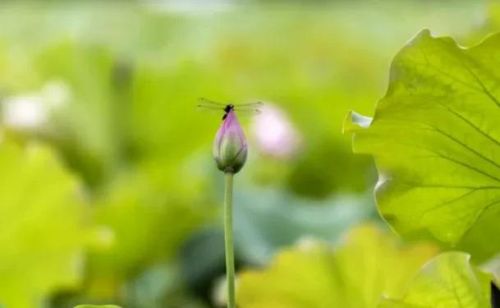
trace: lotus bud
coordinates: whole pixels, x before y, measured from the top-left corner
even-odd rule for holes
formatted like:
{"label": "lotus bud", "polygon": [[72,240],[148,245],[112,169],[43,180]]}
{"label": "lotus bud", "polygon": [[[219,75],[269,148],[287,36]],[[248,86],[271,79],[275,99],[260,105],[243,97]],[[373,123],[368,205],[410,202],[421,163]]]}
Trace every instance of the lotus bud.
{"label": "lotus bud", "polygon": [[246,161],[247,155],[247,144],[245,136],[236,116],[234,110],[230,109],[223,118],[223,122],[216,135],[213,147],[213,155],[218,168],[220,170],[226,173],[236,173],[242,168]]}

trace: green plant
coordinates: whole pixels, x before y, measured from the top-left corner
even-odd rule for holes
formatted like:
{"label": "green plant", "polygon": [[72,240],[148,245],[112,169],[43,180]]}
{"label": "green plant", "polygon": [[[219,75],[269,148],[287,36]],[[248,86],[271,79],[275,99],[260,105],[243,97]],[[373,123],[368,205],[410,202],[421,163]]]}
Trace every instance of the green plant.
{"label": "green plant", "polygon": [[379,173],[379,181],[376,188],[376,198],[381,215],[398,233],[407,238],[421,237],[434,239],[449,247],[457,247],[471,253],[474,259],[483,260],[500,251],[500,241],[491,241],[489,237],[500,233],[500,130],[498,123],[500,117],[500,76],[495,68],[500,67],[500,34],[492,35],[475,47],[466,49],[459,46],[450,38],[433,38],[427,30],[417,35],[395,58],[392,65],[389,88],[385,97],[378,103],[373,119],[353,113],[347,118],[344,129],[353,134],[353,147],[355,152],[373,154]]}

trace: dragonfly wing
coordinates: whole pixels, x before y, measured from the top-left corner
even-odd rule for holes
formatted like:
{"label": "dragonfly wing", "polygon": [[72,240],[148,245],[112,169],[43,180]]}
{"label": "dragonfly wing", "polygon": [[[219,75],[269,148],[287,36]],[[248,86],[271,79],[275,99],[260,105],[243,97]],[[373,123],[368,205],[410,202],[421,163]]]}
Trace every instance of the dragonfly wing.
{"label": "dragonfly wing", "polygon": [[262,107],[263,103],[259,101],[260,102],[256,102],[241,104],[237,104],[234,106],[241,108],[250,107],[257,108]]}
{"label": "dragonfly wing", "polygon": [[260,113],[261,110],[260,109],[263,105],[263,103],[261,102],[253,102],[255,103],[241,104],[235,105],[235,110],[239,112],[250,113]]}
{"label": "dragonfly wing", "polygon": [[198,105],[205,106],[213,106],[220,107],[224,108],[227,104],[225,104],[209,100],[205,98],[200,98],[199,101]]}
{"label": "dragonfly wing", "polygon": [[[210,110],[225,111],[227,104],[225,104],[209,100],[205,98],[200,98],[198,103],[197,108],[201,110]],[[251,103],[234,105],[235,111],[243,113],[260,113],[260,107],[264,104],[261,102],[253,102]]]}

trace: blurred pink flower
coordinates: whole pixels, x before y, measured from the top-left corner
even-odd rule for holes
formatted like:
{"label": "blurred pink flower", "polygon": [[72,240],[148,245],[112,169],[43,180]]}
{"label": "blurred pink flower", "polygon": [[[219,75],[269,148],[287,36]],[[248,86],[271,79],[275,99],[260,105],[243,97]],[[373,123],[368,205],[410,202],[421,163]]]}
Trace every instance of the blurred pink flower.
{"label": "blurred pink flower", "polygon": [[280,158],[292,156],[296,151],[300,143],[300,136],[287,116],[280,108],[269,104],[266,104],[260,108],[259,108],[261,112],[255,116],[252,125],[252,133],[256,140],[256,144],[262,153]]}

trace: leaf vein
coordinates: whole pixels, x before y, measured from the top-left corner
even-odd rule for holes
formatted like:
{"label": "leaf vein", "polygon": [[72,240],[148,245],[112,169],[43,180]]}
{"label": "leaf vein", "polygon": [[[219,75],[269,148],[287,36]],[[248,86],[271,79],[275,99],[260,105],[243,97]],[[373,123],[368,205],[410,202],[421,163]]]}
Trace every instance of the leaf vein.
{"label": "leaf vein", "polygon": [[493,160],[485,156],[481,153],[475,150],[463,142],[451,135],[440,129],[436,127],[430,126],[431,129],[441,134],[450,139],[461,146],[473,153],[478,157],[490,163],[498,168],[500,168],[500,164]]}
{"label": "leaf vein", "polygon": [[459,118],[463,121],[465,122],[479,133],[490,140],[498,146],[500,146],[500,141],[499,141],[491,136],[487,133],[482,130],[472,122],[466,118],[464,116],[453,109],[440,102],[437,103],[439,104],[443,107],[449,112]]}
{"label": "leaf vein", "polygon": [[429,150],[439,157],[454,163],[462,166],[467,169],[474,171],[479,174],[481,174],[500,183],[500,178],[497,177],[493,175],[467,163],[453,158],[445,155],[436,151]]}
{"label": "leaf vein", "polygon": [[500,107],[500,103],[496,97],[491,93],[482,81],[473,71],[462,59],[462,64],[469,73],[474,78],[481,88],[482,92],[489,98],[498,106],[496,107]]}

